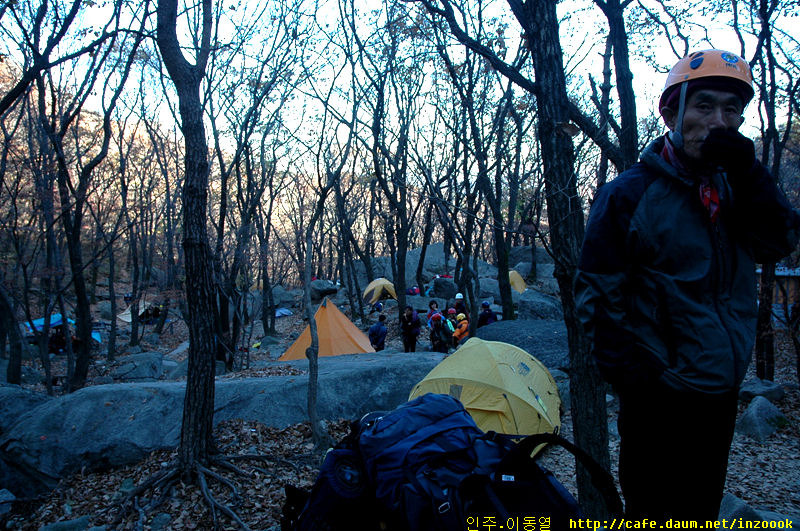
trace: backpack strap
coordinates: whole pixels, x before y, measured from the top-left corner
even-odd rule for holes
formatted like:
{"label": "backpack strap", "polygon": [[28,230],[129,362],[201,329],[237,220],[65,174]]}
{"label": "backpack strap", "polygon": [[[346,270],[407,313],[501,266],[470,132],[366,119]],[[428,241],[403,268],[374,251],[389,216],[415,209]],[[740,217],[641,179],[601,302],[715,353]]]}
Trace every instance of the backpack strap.
{"label": "backpack strap", "polygon": [[571,453],[586,469],[590,475],[592,483],[603,497],[607,508],[612,514],[621,516],[623,512],[623,505],[612,476],[593,458],[585,451],[560,435],[549,433],[542,433],[528,436],[521,440],[503,459],[499,468],[506,462],[512,463],[519,459],[529,458],[534,449],[541,444],[550,444],[562,447]]}

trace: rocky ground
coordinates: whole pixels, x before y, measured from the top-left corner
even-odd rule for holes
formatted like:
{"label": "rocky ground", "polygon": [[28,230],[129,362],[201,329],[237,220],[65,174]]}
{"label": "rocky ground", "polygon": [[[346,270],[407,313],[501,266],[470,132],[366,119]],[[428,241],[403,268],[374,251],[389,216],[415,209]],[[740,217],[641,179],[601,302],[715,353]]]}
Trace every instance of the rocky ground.
{"label": "rocky ground", "polygon": [[[83,518],[87,525],[104,526],[109,529],[214,529],[214,516],[209,512],[200,489],[190,484],[178,483],[161,506],[149,513],[132,508],[121,511],[117,503],[122,495],[169,464],[176,457],[174,452],[154,452],[139,464],[119,469],[79,474],[63,481],[58,489],[45,498],[16,504],[12,513],[0,518],[0,525],[8,529],[37,529],[53,522]],[[279,430],[255,422],[229,421],[216,426],[215,435],[223,455],[236,456],[259,454],[262,458],[239,458],[234,462],[239,471],[218,467],[213,470],[237,488],[235,492],[221,483],[212,480],[209,486],[217,500],[232,507],[251,529],[268,529],[279,524],[280,510],[284,500],[283,486],[287,484],[309,488],[315,477],[322,457],[314,450],[308,425],[302,424]],[[731,452],[726,490],[756,508],[795,516],[800,515],[800,443],[796,430],[800,423],[800,392],[796,385],[787,385],[787,399],[777,405],[789,420],[789,426],[782,428],[762,444],[737,435]],[[574,493],[574,461],[561,450],[545,451],[542,461]],[[251,350],[252,361],[274,358],[277,351],[288,345],[305,326],[301,319],[293,317],[278,320],[279,333],[285,339],[269,354],[264,350]],[[780,335],[776,374],[777,382],[796,382],[795,359],[785,338]],[[185,339],[185,329],[177,322],[161,338],[158,350],[169,351]],[[327,424],[331,438],[339,441],[347,431],[347,420]],[[276,369],[254,368],[223,376],[229,378],[255,375],[267,377]],[[218,511],[215,516],[221,529],[239,529],[238,524]],[[610,450],[615,471],[618,450],[618,438],[611,436]],[[390,327],[389,347],[401,349],[397,331]],[[563,434],[571,438],[571,417],[563,417]],[[150,492],[139,500],[139,508],[144,507],[156,493]],[[90,377],[100,379],[106,369],[99,364]],[[614,424],[616,413],[612,402],[608,419]],[[61,368],[56,364],[54,374]]]}

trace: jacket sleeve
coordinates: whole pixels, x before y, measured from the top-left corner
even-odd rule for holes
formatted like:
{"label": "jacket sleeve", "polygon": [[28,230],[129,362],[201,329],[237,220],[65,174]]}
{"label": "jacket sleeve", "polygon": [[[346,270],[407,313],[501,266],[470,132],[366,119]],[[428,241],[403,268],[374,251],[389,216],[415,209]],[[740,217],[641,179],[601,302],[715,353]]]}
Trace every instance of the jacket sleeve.
{"label": "jacket sleeve", "polygon": [[776,262],[791,253],[795,248],[800,238],[800,214],[792,208],[787,199],[767,169],[757,161],[748,178],[740,180],[733,189],[733,218],[738,230],[752,251],[755,261],[759,263]]}
{"label": "jacket sleeve", "polygon": [[631,171],[602,186],[596,195],[586,228],[575,286],[576,304],[580,321],[591,343],[591,351],[604,378],[612,383],[621,382],[627,374],[642,381],[646,375],[640,371],[655,371],[655,367],[645,367],[644,358],[638,350],[636,338],[627,325],[630,321],[627,306],[627,293],[630,288],[630,273],[635,264],[636,247],[639,237],[631,222],[640,199],[645,191],[645,177]]}

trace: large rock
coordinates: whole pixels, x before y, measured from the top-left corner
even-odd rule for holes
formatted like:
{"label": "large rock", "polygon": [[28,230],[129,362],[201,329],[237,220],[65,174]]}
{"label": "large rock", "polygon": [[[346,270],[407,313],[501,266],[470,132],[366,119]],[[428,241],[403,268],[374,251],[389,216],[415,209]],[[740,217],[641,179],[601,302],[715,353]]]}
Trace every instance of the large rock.
{"label": "large rock", "polygon": [[551,263],[543,263],[541,264],[537,264],[537,275],[536,280],[539,285],[538,289],[544,293],[556,296],[560,293],[558,283],[554,276],[554,265]]}
{"label": "large rock", "polygon": [[736,426],[736,431],[761,442],[765,441],[768,437],[778,429],[787,425],[788,421],[781,411],[767,399],[761,396],[757,396],[751,402],[746,410],[737,421]]}
{"label": "large rock", "polygon": [[89,515],[70,520],[61,521],[42,526],[38,531],[83,531],[88,530],[91,524]]}
{"label": "large rock", "polygon": [[[488,300],[491,302],[496,300],[500,301],[501,297],[498,279],[491,278],[480,278],[479,283],[479,292],[478,296],[481,301]],[[511,292],[513,304],[518,304],[521,299],[521,294],[512,288]]]}
{"label": "large rock", "polygon": [[767,522],[776,522],[776,525],[762,526],[762,528],[771,528],[796,529],[800,528],[800,514],[791,515],[778,513],[778,512],[763,510],[756,510],[757,513],[761,520]]}
{"label": "large rock", "polygon": [[563,321],[549,320],[502,320],[478,329],[477,336],[485,340],[506,342],[522,348],[542,362],[550,370],[556,369],[569,370],[569,351],[566,328]]}
{"label": "large rock", "polygon": [[440,277],[433,279],[433,295],[438,298],[448,300],[453,299],[457,292],[457,286],[452,278],[444,278]]}
{"label": "large rock", "polygon": [[[154,450],[175,447],[179,441],[185,383],[156,382],[143,384],[116,384],[84,388],[68,395],[50,399],[20,414],[11,428],[0,439],[0,456],[4,462],[16,464],[15,472],[31,486],[41,490],[54,487],[60,478],[85,466],[87,470],[119,466],[136,462]],[[370,411],[393,409],[407,400],[410,389],[445,357],[440,353],[419,352],[412,354],[381,352],[319,359],[318,409],[321,419],[357,418]],[[239,419],[260,421],[270,426],[283,427],[307,420],[307,375],[231,380],[222,378],[216,381],[214,422]],[[302,360],[288,364],[304,368],[308,362]],[[22,495],[7,487],[17,496]]]}
{"label": "large rock", "polygon": [[480,260],[478,260],[477,274],[479,278],[497,278],[498,274],[498,270],[496,266]]}
{"label": "large rock", "polygon": [[164,357],[175,360],[177,359],[184,358],[188,353],[189,348],[190,344],[188,340],[178,345],[175,349],[170,352]]}
{"label": "large rock", "polygon": [[479,283],[478,298],[483,299],[489,298],[500,299],[500,294],[499,283],[497,279],[491,278],[480,278]]}
{"label": "large rock", "polygon": [[[435,277],[435,275],[445,273],[448,268],[452,269],[456,263],[456,258],[452,256],[447,264],[445,262],[444,247],[442,243],[434,243],[426,246],[425,260],[423,266],[423,278],[426,282]],[[416,284],[416,272],[421,256],[422,247],[408,250],[406,257],[406,282],[410,285]]]}
{"label": "large rock", "polygon": [[749,506],[742,500],[731,494],[726,493],[723,497],[720,507],[718,520],[725,519],[729,521],[737,520],[748,521],[760,521],[762,520],[756,511]]}
{"label": "large rock", "polygon": [[[422,272],[423,282],[428,283],[437,275],[446,274],[453,274],[456,263],[456,256],[451,256],[449,261],[445,262],[444,245],[440,242],[427,245]],[[417,284],[416,273],[421,256],[421,248],[409,249],[406,255],[406,267],[405,280],[407,287]],[[377,257],[372,259],[374,278],[383,277],[394,282],[394,278],[391,267],[390,257]],[[495,266],[482,260],[478,260],[476,273],[480,277],[497,277],[497,271]],[[362,290],[368,283],[365,267],[362,261],[356,261],[356,273]]]}
{"label": "large rock", "polygon": [[[521,262],[532,262],[532,257],[531,246],[517,246],[511,248],[509,255],[509,263],[515,264]],[[537,246],[536,253],[536,260],[537,264],[552,264],[554,259],[547,253],[545,249],[540,246]]]}
{"label": "large rock", "polygon": [[739,399],[745,401],[749,401],[758,396],[762,396],[772,402],[781,402],[785,397],[785,391],[779,383],[767,380],[762,380],[758,378],[745,381],[739,391]]}
{"label": "large rock", "polygon": [[[43,374],[31,366],[26,364],[21,366],[20,375],[21,381],[23,384],[34,385],[44,381]],[[4,383],[6,382],[9,360],[0,358],[0,380]]]}
{"label": "large rock", "polygon": [[0,517],[4,514],[10,512],[12,502],[16,500],[16,496],[7,489],[3,488],[4,489],[0,489]]}
{"label": "large rock", "polygon": [[294,291],[288,291],[281,285],[276,285],[272,287],[273,304],[275,308],[291,308],[296,307],[300,299],[299,299]]}
{"label": "large rock", "polygon": [[51,397],[25,389],[19,386],[4,383],[0,383],[0,436],[8,430],[15,422],[19,416],[39,406],[43,403],[51,400]]}
{"label": "large rock", "polygon": [[[165,363],[162,370],[162,377],[166,380],[179,380],[187,377],[189,359],[185,359],[177,363],[173,361],[167,364]],[[217,360],[215,363],[215,375],[220,376],[226,374],[227,370],[224,361]]]}
{"label": "large rock", "polygon": [[334,283],[328,280],[316,280],[311,282],[310,289],[311,301],[315,303],[321,302],[324,297],[337,295],[338,290],[338,286]]}
{"label": "large rock", "polygon": [[112,310],[110,301],[102,301],[97,304],[97,310],[99,315],[101,319],[110,320],[113,318]]}
{"label": "large rock", "polygon": [[[373,278],[386,278],[393,282],[393,277],[390,258],[385,256],[371,258],[371,263],[373,274]],[[356,260],[354,263],[355,271],[360,290],[363,290],[370,283],[364,263],[360,260]],[[350,282],[346,278],[344,282]]]}
{"label": "large rock", "polygon": [[156,352],[144,352],[146,353],[134,354],[120,358],[118,365],[112,370],[110,375],[116,380],[127,381],[153,381],[158,379],[162,373],[162,366],[163,354]]}
{"label": "large rock", "polygon": [[562,318],[562,310],[560,301],[554,297],[532,289],[528,289],[520,295],[517,305],[517,312],[519,317],[523,319],[546,319],[557,320]]}
{"label": "large rock", "polygon": [[531,274],[532,264],[529,260],[524,262],[520,262],[516,264],[512,269],[516,271],[525,279]]}

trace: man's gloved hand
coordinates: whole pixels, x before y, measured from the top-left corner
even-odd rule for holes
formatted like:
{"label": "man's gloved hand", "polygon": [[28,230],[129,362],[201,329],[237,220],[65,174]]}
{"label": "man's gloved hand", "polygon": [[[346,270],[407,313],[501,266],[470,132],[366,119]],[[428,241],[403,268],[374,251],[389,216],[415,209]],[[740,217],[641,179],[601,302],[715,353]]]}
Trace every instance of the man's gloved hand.
{"label": "man's gloved hand", "polygon": [[701,148],[701,155],[707,164],[714,167],[721,167],[725,170],[734,185],[738,177],[747,175],[755,164],[755,147],[753,141],[733,129],[713,129],[706,138]]}

